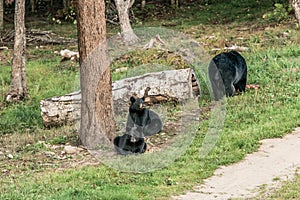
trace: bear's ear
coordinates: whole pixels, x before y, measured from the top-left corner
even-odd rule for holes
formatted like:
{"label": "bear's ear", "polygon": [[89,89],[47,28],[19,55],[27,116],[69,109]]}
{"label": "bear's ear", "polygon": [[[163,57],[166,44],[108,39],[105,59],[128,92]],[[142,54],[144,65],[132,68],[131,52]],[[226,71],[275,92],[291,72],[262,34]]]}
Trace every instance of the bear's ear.
{"label": "bear's ear", "polygon": [[131,103],[134,103],[136,100],[132,95],[130,98]]}

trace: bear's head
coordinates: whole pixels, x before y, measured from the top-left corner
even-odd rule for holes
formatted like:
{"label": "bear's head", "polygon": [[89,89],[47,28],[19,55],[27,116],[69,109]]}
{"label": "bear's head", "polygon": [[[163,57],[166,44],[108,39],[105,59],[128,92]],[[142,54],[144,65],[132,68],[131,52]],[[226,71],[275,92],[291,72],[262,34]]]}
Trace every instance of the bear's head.
{"label": "bear's head", "polygon": [[133,112],[140,112],[144,110],[145,109],[145,105],[144,102],[145,98],[144,97],[140,98],[136,98],[132,96],[130,99],[131,104],[130,105],[130,111]]}

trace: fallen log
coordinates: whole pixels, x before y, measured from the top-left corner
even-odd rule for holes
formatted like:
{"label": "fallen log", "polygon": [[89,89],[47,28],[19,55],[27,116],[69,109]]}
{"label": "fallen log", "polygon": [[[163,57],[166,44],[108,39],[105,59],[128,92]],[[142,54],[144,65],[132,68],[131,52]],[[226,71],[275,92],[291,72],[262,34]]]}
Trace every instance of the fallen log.
{"label": "fallen log", "polygon": [[[145,96],[145,102],[149,105],[162,102],[183,102],[189,99],[198,97],[200,94],[200,84],[193,70],[189,68],[187,69],[173,70],[151,73],[149,73],[139,76],[128,78],[113,82],[112,87],[114,108],[116,113],[127,112],[129,99],[132,96],[138,96],[140,97]],[[49,127],[54,126],[58,126],[66,124],[71,124],[80,119],[81,93],[82,92],[78,91],[73,93],[62,96],[54,97],[43,100],[40,101],[41,113],[44,126]]]}
{"label": "fallen log", "polygon": [[47,127],[55,126],[59,126],[72,123],[80,119],[81,97],[81,93],[82,92],[79,91],[72,93],[62,96],[54,97],[43,100],[40,101],[41,114],[44,126]]}

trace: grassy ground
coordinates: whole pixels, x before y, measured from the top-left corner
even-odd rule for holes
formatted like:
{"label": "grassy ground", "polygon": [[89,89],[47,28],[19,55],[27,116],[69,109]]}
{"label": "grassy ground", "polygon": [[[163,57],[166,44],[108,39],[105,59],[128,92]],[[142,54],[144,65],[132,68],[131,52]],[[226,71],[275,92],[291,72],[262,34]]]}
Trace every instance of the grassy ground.
{"label": "grassy ground", "polygon": [[299,199],[300,195],[299,189],[300,183],[299,168],[298,168],[295,173],[295,177],[291,180],[285,181],[284,182],[279,179],[274,179],[274,181],[279,181],[281,185],[281,187],[279,188],[267,189],[264,185],[261,187],[260,194],[253,198],[250,199],[252,200],[265,199],[276,200],[295,199]]}
{"label": "grassy ground", "polygon": [[[241,160],[246,154],[256,150],[259,144],[259,140],[266,138],[281,137],[299,125],[300,89],[300,72],[299,62],[300,50],[299,43],[300,33],[296,26],[295,20],[287,16],[283,22],[269,21],[261,17],[266,13],[272,11],[273,1],[223,1],[212,5],[201,4],[197,7],[190,7],[186,6],[177,12],[172,11],[167,15],[157,15],[136,26],[157,26],[175,24],[174,29],[179,30],[191,36],[204,46],[211,56],[218,52],[210,49],[234,45],[249,47],[249,51],[242,53],[248,63],[249,69],[248,83],[260,84],[259,90],[248,90],[245,94],[227,99],[227,109],[225,125],[216,146],[206,157],[199,158],[199,150],[209,125],[210,111],[202,113],[200,127],[193,142],[188,150],[172,164],[163,169],[149,173],[141,174],[120,172],[109,168],[99,163],[84,151],[77,155],[66,155],[62,153],[64,145],[77,143],[77,137],[73,127],[67,127],[48,129],[44,129],[40,118],[39,101],[45,98],[65,94],[74,90],[76,77],[78,71],[77,64],[69,62],[62,62],[53,52],[67,47],[65,46],[48,46],[36,48],[29,48],[27,54],[27,71],[30,95],[26,101],[17,105],[6,105],[1,99],[0,112],[0,169],[1,173],[0,186],[0,199],[167,199],[172,195],[180,194],[196,185],[201,183],[204,178],[209,177],[218,166],[225,165]],[[166,54],[151,53],[134,55],[119,65],[133,67],[137,60],[147,63],[152,57],[164,64],[183,66],[183,64],[174,58],[168,60]],[[4,96],[9,87],[10,77],[10,51],[5,51],[0,53],[5,61],[0,68],[0,96]],[[288,183],[280,190],[271,195],[273,199],[300,198],[298,190],[300,186],[298,176],[295,181]],[[74,36],[74,25],[67,25],[62,34]],[[200,103],[204,108],[211,103],[205,95]],[[52,29],[59,34],[61,25],[57,25]],[[113,74],[116,79],[120,75]],[[33,24],[34,29],[38,25]],[[44,29],[49,30],[51,26]]]}

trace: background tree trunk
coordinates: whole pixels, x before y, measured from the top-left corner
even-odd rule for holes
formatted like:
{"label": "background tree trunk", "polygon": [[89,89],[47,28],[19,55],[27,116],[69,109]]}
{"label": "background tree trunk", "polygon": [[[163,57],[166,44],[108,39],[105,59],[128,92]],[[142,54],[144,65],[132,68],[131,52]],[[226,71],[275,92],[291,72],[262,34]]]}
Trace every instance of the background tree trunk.
{"label": "background tree trunk", "polygon": [[298,21],[298,22],[300,26],[300,0],[291,0],[291,3],[295,13],[295,15]]}
{"label": "background tree trunk", "polygon": [[139,39],[134,32],[131,26],[129,16],[129,10],[133,4],[134,2],[134,0],[115,0],[116,7],[118,12],[119,19],[121,30],[121,35],[123,40],[125,44],[130,45],[138,42],[139,40]]}
{"label": "background tree trunk", "polygon": [[104,0],[80,0],[78,3],[78,36],[80,60],[80,76],[82,100],[81,105],[80,139],[83,145],[90,149],[95,148],[99,145],[109,145],[115,136],[115,126],[113,114],[112,94],[109,57],[108,56],[106,38],[105,5]]}
{"label": "background tree trunk", "polygon": [[4,0],[0,0],[0,29],[1,31],[4,27],[4,19],[3,21],[4,14],[3,16],[4,12]]}
{"label": "background tree trunk", "polygon": [[15,24],[14,23],[15,29],[15,34],[14,49],[12,67],[11,78],[11,82],[10,89],[6,97],[6,101],[9,102],[16,102],[22,100],[27,94],[27,85],[25,59],[25,50],[26,46],[25,31],[25,1],[23,0],[16,0],[15,5],[15,14],[14,18]]}
{"label": "background tree trunk", "polygon": [[68,10],[69,9],[71,4],[70,1],[71,0],[63,0],[63,6],[64,10]]}
{"label": "background tree trunk", "polygon": [[172,8],[179,8],[179,0],[171,0],[170,3]]}
{"label": "background tree trunk", "polygon": [[32,13],[34,13],[36,9],[36,1],[34,0],[30,0],[31,10]]}
{"label": "background tree trunk", "polygon": [[146,4],[146,0],[142,0],[141,5],[141,9],[143,10],[145,8]]}

